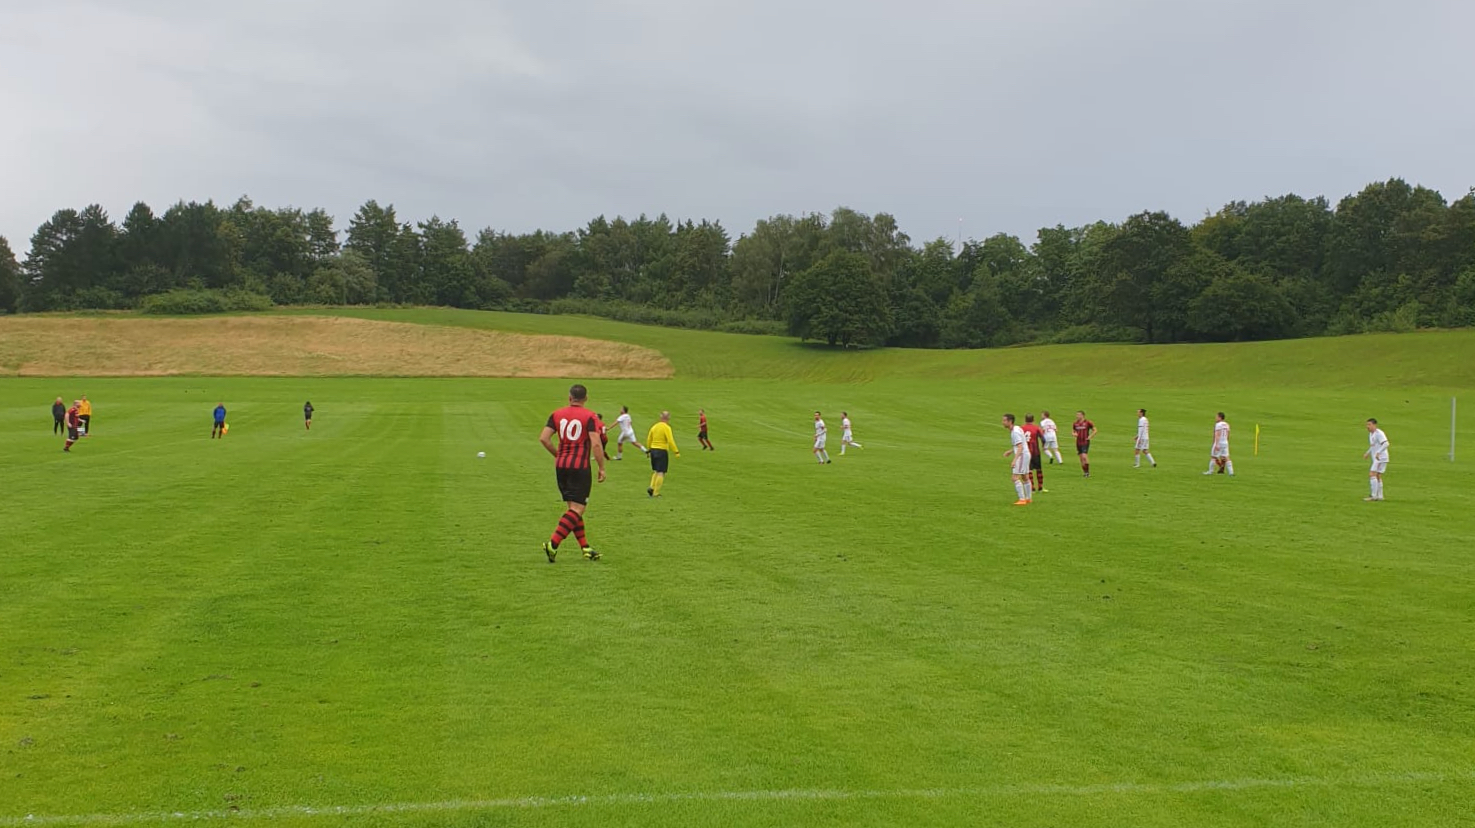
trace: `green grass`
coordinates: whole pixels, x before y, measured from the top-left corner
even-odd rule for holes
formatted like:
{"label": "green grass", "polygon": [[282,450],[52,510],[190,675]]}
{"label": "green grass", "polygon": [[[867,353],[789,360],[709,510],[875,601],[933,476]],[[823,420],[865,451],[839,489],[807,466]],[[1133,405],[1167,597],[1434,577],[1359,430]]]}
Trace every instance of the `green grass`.
{"label": "green grass", "polygon": [[[537,434],[565,381],[293,379],[0,380],[0,475],[7,496],[0,539],[0,827],[39,817],[219,812],[233,809],[288,825],[648,825],[1363,826],[1460,824],[1475,807],[1472,464],[1447,462],[1448,396],[1468,392],[1475,339],[1464,333],[1170,349],[1050,348],[975,354],[816,351],[779,339],[664,330],[585,320],[422,311],[363,315],[596,335],[661,348],[678,368],[676,381],[594,383],[595,408],[633,407],[642,431],[661,407],[673,410],[684,449],[658,502],[644,496],[648,469],[628,453],[592,500],[588,528],[606,560],[547,565],[538,549],[562,510]],[[1092,478],[1047,466],[1048,493],[1030,510],[1012,509],[999,412],[1086,407],[1100,427]],[[850,410],[865,450],[818,468],[808,455],[809,412]],[[66,457],[49,435],[48,400],[83,393],[97,402],[96,432]],[[1386,504],[1365,504],[1364,417],[1382,418],[1394,445]],[[1237,479],[1203,477],[1213,410],[1234,423]],[[1130,469],[1133,410],[1151,408],[1158,470]],[[534,802],[332,815],[297,808],[530,799]],[[221,398],[232,408],[230,437],[208,440],[209,409]],[[708,408],[717,454],[695,450],[696,407]],[[299,406],[310,397],[319,410],[313,432],[303,433]],[[1262,455],[1250,454],[1254,423],[1263,425]],[[1391,384],[1399,364],[1419,369]]]}
{"label": "green grass", "polygon": [[570,335],[626,342],[662,351],[671,359],[681,379],[777,379],[816,382],[866,382],[890,378],[950,379],[999,377],[1025,379],[1071,378],[1073,387],[1128,385],[1135,388],[1228,387],[1257,388],[1287,384],[1354,389],[1382,387],[1475,388],[1475,329],[1407,334],[1374,334],[1350,337],[1225,344],[1156,346],[1091,344],[971,351],[887,349],[847,351],[788,338],[704,332],[631,324],[589,317],[536,315],[442,309],[329,309],[292,312],[345,315],[383,320],[496,329],[517,332]]}

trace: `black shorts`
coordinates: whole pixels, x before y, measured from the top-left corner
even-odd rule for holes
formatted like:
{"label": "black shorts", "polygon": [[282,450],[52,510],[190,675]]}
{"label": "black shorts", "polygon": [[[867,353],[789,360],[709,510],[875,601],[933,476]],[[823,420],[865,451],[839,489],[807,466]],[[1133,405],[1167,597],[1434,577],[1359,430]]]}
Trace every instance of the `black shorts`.
{"label": "black shorts", "polygon": [[708,439],[708,432],[705,430],[700,430],[698,437],[699,441],[704,441]]}
{"label": "black shorts", "polygon": [[312,413],[310,412],[304,412],[305,420],[309,422],[312,418]]}
{"label": "black shorts", "polygon": [[583,504],[587,504],[592,488],[593,479],[591,468],[576,469],[566,468],[556,468],[556,480],[563,501]]}
{"label": "black shorts", "polygon": [[1032,454],[1030,459],[1029,468],[1032,470],[1042,470],[1042,464],[1041,455],[1037,454]]}
{"label": "black shorts", "polygon": [[73,427],[68,427],[67,431],[68,439],[74,441],[79,440],[79,432],[77,428]]}
{"label": "black shorts", "polygon": [[1077,454],[1081,455],[1085,455],[1089,454],[1090,446],[1090,441],[1085,441],[1087,442],[1077,444],[1076,449]]}
{"label": "black shorts", "polygon": [[213,421],[213,429],[221,429],[225,425],[225,421]]}
{"label": "black shorts", "polygon": [[669,468],[669,454],[666,450],[660,449],[649,449],[649,455],[652,471],[660,473],[666,473]]}

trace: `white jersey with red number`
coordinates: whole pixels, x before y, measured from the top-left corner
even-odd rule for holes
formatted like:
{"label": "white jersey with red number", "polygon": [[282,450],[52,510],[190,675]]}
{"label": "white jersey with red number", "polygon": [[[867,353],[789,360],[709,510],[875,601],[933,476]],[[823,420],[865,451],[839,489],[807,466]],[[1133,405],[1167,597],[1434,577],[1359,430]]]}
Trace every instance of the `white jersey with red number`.
{"label": "white jersey with red number", "polygon": [[1218,421],[1214,427],[1214,438],[1211,452],[1212,456],[1227,456],[1229,444],[1230,427],[1228,423],[1224,421]]}
{"label": "white jersey with red number", "polygon": [[1040,426],[1042,433],[1043,440],[1045,445],[1052,448],[1058,445],[1057,425],[1051,418],[1047,417],[1040,420]]}
{"label": "white jersey with red number", "polygon": [[1011,445],[1014,449],[1015,455],[1013,459],[1012,474],[1028,474],[1031,456],[1029,448],[1028,437],[1020,426],[1016,425],[1011,428]]}

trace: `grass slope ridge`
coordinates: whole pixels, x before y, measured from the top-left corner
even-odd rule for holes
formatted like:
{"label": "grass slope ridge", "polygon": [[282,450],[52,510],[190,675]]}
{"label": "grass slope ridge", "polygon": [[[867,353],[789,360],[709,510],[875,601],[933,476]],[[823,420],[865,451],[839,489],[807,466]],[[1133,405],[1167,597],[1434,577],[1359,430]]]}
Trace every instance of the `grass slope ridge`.
{"label": "grass slope ridge", "polygon": [[1181,385],[1252,387],[1285,385],[1336,388],[1408,387],[1413,388],[1475,388],[1475,330],[1459,330],[1239,343],[1158,345],[1098,344],[1060,345],[969,351],[890,349],[843,351],[799,342],[793,338],[730,334],[645,326],[594,318],[437,309],[345,309],[330,312],[362,318],[529,333],[583,336],[657,349],[672,361],[677,377],[696,379],[791,379],[818,382],[861,382],[893,378],[966,379],[1057,377],[1095,386],[1173,387]]}
{"label": "grass slope ridge", "polygon": [[338,317],[304,316],[228,317],[201,319],[166,319],[115,317],[21,317],[0,319],[0,373],[21,376],[423,376],[635,378],[669,378],[673,368],[661,354],[639,345],[581,338]]}

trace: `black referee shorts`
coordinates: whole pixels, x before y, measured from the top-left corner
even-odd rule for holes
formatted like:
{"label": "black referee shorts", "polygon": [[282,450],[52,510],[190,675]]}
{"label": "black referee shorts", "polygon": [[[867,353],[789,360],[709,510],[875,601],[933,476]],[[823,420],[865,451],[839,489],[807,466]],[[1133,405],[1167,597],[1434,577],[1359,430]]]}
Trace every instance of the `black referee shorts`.
{"label": "black referee shorts", "polygon": [[556,475],[557,483],[562,499],[566,502],[572,502],[586,505],[592,489],[593,480],[591,469],[556,468]]}
{"label": "black referee shorts", "polygon": [[659,449],[650,449],[649,454],[652,471],[665,474],[669,468],[669,455],[667,450]]}

